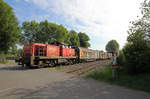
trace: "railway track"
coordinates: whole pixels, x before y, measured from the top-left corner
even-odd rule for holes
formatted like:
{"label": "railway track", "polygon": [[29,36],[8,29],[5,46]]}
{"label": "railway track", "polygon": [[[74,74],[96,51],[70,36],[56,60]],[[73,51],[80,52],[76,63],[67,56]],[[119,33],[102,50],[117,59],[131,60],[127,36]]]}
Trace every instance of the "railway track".
{"label": "railway track", "polygon": [[88,72],[96,69],[99,69],[107,65],[112,61],[110,60],[103,60],[99,61],[87,63],[78,64],[74,66],[69,66],[72,68],[68,68],[67,70],[63,71],[70,74],[78,75],[79,76],[83,75]]}

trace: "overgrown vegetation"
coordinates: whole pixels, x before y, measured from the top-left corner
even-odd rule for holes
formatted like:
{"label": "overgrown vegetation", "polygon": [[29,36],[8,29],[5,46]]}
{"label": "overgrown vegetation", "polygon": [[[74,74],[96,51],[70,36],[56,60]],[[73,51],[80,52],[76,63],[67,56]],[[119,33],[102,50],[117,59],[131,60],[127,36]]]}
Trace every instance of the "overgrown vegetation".
{"label": "overgrown vegetation", "polygon": [[129,32],[128,30],[129,35],[127,39],[128,42],[127,43],[122,50],[120,54],[118,59],[120,64],[127,73],[137,75],[137,74],[150,73],[150,1],[146,0],[142,3],[141,11],[142,15],[143,15],[141,19],[131,22],[131,26],[129,28]]}
{"label": "overgrown vegetation", "polygon": [[101,70],[88,73],[87,76],[88,77],[93,78],[97,80],[103,81],[111,84],[116,84],[122,86],[123,86],[134,89],[141,90],[145,91],[150,92],[150,77],[149,77],[150,75],[148,74],[147,74],[131,75],[126,73],[122,71],[120,71],[119,75],[119,79],[116,72],[116,75],[115,73],[116,78],[114,80],[112,77],[112,72],[111,63],[109,66]]}

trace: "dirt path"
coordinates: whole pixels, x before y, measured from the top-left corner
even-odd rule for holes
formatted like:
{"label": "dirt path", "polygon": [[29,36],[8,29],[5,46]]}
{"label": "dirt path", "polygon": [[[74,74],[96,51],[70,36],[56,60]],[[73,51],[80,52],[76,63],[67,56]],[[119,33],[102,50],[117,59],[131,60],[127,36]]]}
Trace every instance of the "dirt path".
{"label": "dirt path", "polygon": [[20,89],[10,90],[12,91],[8,94],[6,94],[7,98],[14,98],[15,96],[19,96],[19,98],[24,99],[150,99],[150,94],[143,92],[133,90],[124,88],[122,87],[111,85],[107,84],[103,82],[99,82],[92,79],[81,78],[79,77],[77,78],[73,78],[66,80],[62,82],[54,83],[46,86],[42,88],[40,88],[36,90],[32,90],[27,88],[25,89]]}
{"label": "dirt path", "polygon": [[17,66],[15,63],[12,67],[12,63],[11,65],[1,65],[0,68],[0,99],[18,99],[19,97],[19,95],[14,95],[10,97],[6,94],[11,94],[12,92],[10,91],[15,90],[22,89],[37,90],[42,87],[44,87],[52,83],[54,83],[58,82],[63,81],[70,78],[70,76],[63,72],[54,71],[49,68],[32,69],[22,68],[21,66]]}
{"label": "dirt path", "polygon": [[[88,66],[95,65],[97,69],[98,68],[102,67],[101,66],[99,62],[93,62],[95,63],[90,62],[92,63],[80,64],[76,64],[71,66],[73,67],[67,66],[60,70],[54,70],[50,68],[31,69],[27,69],[21,68],[22,67],[16,65],[12,66],[1,66],[0,69],[0,99],[150,99],[150,93],[140,92],[142,91],[137,91],[117,86],[111,85],[91,79],[90,79],[83,77],[77,75],[80,70],[81,67],[88,68],[90,67]],[[72,71],[76,71],[74,70],[79,70],[78,72],[72,73],[68,73],[66,72]],[[71,75],[75,75],[77,76],[73,76]]]}

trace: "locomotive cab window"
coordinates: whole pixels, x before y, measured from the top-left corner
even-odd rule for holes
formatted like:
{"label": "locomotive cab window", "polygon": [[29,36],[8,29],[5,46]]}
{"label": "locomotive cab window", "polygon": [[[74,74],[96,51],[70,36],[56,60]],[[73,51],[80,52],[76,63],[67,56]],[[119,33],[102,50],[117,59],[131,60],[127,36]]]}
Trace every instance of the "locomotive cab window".
{"label": "locomotive cab window", "polygon": [[35,47],[35,56],[46,56],[46,51],[45,46],[41,46],[37,45]]}

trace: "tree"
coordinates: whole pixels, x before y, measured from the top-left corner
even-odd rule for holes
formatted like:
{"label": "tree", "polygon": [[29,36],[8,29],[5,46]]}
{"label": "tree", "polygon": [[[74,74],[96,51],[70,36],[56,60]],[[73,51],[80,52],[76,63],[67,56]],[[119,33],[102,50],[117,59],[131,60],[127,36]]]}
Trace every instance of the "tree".
{"label": "tree", "polygon": [[37,41],[41,43],[46,43],[50,44],[51,42],[55,40],[55,35],[56,37],[58,29],[58,25],[53,23],[51,23],[46,20],[41,22],[40,22],[39,26],[38,37]]}
{"label": "tree", "polygon": [[17,46],[16,45],[14,46],[9,49],[9,53],[7,54],[13,55],[17,55]]}
{"label": "tree", "polygon": [[62,42],[69,43],[68,39],[69,40],[68,36],[69,34],[68,35],[68,30],[62,25],[58,25],[58,27],[55,37],[54,37],[57,41]]}
{"label": "tree", "polygon": [[126,59],[126,66],[124,67],[127,71],[128,72],[134,74],[145,73],[149,73],[150,71],[150,60],[149,62],[150,56],[150,24],[150,1],[146,0],[141,4],[141,8],[142,18],[139,19],[131,22],[131,27],[130,25],[128,33],[129,35],[127,39],[128,42],[123,49],[124,55]]}
{"label": "tree", "polygon": [[80,46],[83,47],[87,48],[90,47],[90,43],[88,42],[90,39],[87,34],[81,32],[79,33],[78,34],[79,39],[80,43]]}
{"label": "tree", "polygon": [[80,46],[80,43],[79,38],[77,32],[76,32],[73,30],[72,29],[69,33],[70,37],[70,41],[72,46]]}
{"label": "tree", "polygon": [[112,40],[108,42],[105,48],[108,53],[117,52],[119,51],[119,45],[116,40]]}
{"label": "tree", "polygon": [[128,42],[132,42],[137,41],[136,39],[137,35],[142,36],[141,39],[146,40],[148,42],[150,42],[150,27],[149,29],[150,25],[150,2],[149,0],[145,0],[141,5],[141,10],[142,18],[131,22],[130,21],[131,25],[129,28],[128,35],[129,33],[128,40],[127,38]]}
{"label": "tree", "polygon": [[43,21],[40,21],[42,22],[38,23],[35,21],[27,22],[23,22],[22,27],[23,32],[22,36],[23,34],[22,39],[22,43],[47,43],[49,44],[54,41],[64,42],[68,42],[69,43],[67,39],[68,35],[69,35],[67,30],[64,26],[55,24],[55,23],[48,22],[47,20]]}
{"label": "tree", "polygon": [[150,72],[150,64],[149,66],[150,62],[149,63],[150,55],[150,50],[146,44],[145,43],[147,42],[140,41],[142,42],[134,43],[127,43],[124,48],[123,50],[126,60],[126,66],[125,68],[127,72],[133,74],[146,73]]}
{"label": "tree", "polygon": [[17,54],[17,56],[22,57],[23,55],[23,49],[18,49]]}
{"label": "tree", "polygon": [[6,53],[8,52],[9,48],[13,46],[17,43],[18,43],[19,40],[21,35],[20,36],[21,32],[18,24],[18,21],[16,17],[13,12],[13,9],[6,3],[2,0],[0,0],[0,51],[4,51]]}
{"label": "tree", "polygon": [[22,44],[27,43],[29,43],[38,42],[39,38],[38,32],[39,30],[39,25],[36,21],[32,20],[34,21],[28,22],[26,21],[22,23],[22,33],[23,31],[22,36],[22,41],[21,39]]}
{"label": "tree", "polygon": [[71,45],[70,36],[70,35],[67,31],[66,36],[64,42],[65,43]]}

